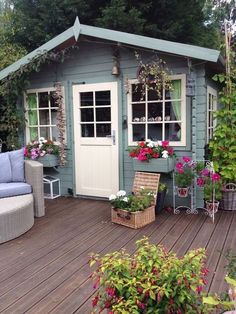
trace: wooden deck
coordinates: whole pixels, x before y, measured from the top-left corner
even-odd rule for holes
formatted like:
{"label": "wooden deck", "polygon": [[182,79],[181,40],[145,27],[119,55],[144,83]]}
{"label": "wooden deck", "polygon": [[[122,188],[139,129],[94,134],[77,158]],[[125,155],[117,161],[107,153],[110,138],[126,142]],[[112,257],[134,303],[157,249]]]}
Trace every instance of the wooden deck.
{"label": "wooden deck", "polygon": [[223,256],[225,251],[229,248],[236,250],[236,213],[228,212],[220,212],[216,214],[215,224],[212,224],[211,219],[204,214],[192,215],[181,214],[177,215],[169,214],[165,212],[156,217],[156,222],[149,225],[139,230],[134,230],[110,223],[110,209],[109,202],[68,198],[61,198],[47,201],[47,216],[36,220],[34,227],[24,235],[12,241],[0,245],[0,313],[29,313],[33,314],[60,313],[66,314],[75,313],[91,313],[91,299],[94,293],[93,284],[89,278],[91,271],[88,265],[88,253],[93,252],[98,252],[102,254],[120,249],[124,246],[130,253],[135,251],[135,241],[145,235],[149,236],[151,242],[163,244],[169,250],[173,250],[180,256],[191,248],[206,247],[208,254],[207,264],[210,270],[207,289],[216,292],[223,291],[226,287],[223,280],[225,272],[224,267],[226,262]]}

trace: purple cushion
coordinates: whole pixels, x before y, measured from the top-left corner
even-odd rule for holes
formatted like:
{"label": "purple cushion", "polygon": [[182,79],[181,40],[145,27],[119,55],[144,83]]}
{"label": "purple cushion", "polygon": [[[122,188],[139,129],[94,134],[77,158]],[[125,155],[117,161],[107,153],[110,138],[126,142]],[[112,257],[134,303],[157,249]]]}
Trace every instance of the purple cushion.
{"label": "purple cushion", "polygon": [[15,196],[26,194],[30,194],[32,191],[32,189],[30,185],[26,183],[22,182],[12,182],[10,183],[0,183],[0,198]]}
{"label": "purple cushion", "polygon": [[24,150],[23,148],[21,149],[9,152],[9,157],[11,165],[12,178],[11,181],[14,182],[23,182],[25,181],[24,172]]}
{"label": "purple cushion", "polygon": [[11,182],[12,180],[12,174],[11,165],[8,153],[0,153],[0,183],[4,183]]}

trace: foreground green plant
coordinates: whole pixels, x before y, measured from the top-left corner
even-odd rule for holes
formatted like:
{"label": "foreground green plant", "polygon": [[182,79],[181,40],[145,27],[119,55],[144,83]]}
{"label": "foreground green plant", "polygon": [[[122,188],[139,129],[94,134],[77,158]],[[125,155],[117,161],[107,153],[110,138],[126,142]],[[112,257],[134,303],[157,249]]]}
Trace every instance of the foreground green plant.
{"label": "foreground green plant", "polygon": [[166,251],[162,246],[158,246],[149,243],[148,239],[145,237],[137,242],[137,251],[133,257],[124,251],[106,254],[103,258],[96,254],[91,257],[90,262],[90,266],[96,264],[96,268],[93,274],[95,281],[94,288],[97,288],[97,293],[93,301],[94,313],[99,313],[107,308],[109,314],[140,313],[152,313],[174,314],[209,313],[209,306],[202,303],[202,291],[205,284],[208,271],[204,266],[205,254],[205,249],[193,250],[189,252],[182,258],[178,258],[174,253]]}

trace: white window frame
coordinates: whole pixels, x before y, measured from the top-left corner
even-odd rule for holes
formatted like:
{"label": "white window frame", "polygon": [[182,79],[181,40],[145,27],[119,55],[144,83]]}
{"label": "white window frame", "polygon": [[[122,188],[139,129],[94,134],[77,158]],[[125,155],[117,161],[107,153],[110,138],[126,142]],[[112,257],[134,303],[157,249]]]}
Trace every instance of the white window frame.
{"label": "white window frame", "polygon": [[[181,80],[181,141],[171,141],[169,142],[170,146],[171,146],[179,147],[186,146],[186,75],[184,74],[180,74],[176,75],[171,75],[170,78],[172,80]],[[131,92],[129,93],[128,94],[128,100],[127,98],[128,104],[128,145],[131,146],[136,146],[137,142],[133,141],[133,130],[132,125],[136,123],[132,121],[132,92]],[[136,79],[132,79],[134,80],[129,80],[129,86],[131,87],[132,84],[137,84],[138,80]],[[136,104],[141,103],[145,103],[145,107],[147,108],[147,96],[144,101],[135,102]],[[163,93],[164,96],[162,100],[158,101],[148,101],[151,102],[161,102],[165,101],[165,93]],[[166,122],[162,119],[162,124]],[[148,124],[147,120],[144,125]],[[172,122],[175,123],[175,121]],[[144,122],[139,122],[142,123]]]}
{"label": "white window frame", "polygon": [[[216,90],[209,86],[207,86],[207,119],[206,134],[207,142],[208,144],[211,138],[212,138],[213,134],[216,124],[216,118],[213,117],[213,113],[217,110],[217,90]],[[209,108],[209,104],[210,98],[213,99],[212,108]],[[210,118],[209,116],[210,114]]]}
{"label": "white window frame", "polygon": [[[34,94],[35,92],[36,96],[38,93],[48,92],[52,92],[56,91],[56,88],[54,87],[47,87],[47,88],[29,89],[24,93],[24,106],[25,110],[26,126],[26,142],[30,142],[31,141],[30,136],[30,129],[28,121],[29,121],[29,114],[28,116],[29,109],[27,105],[27,95],[30,94]],[[39,127],[52,127],[55,125],[39,125],[38,123],[37,129],[38,127],[38,133],[39,131]],[[36,99],[37,103],[37,116],[38,122],[39,122],[38,97],[38,95]],[[62,88],[63,98],[64,96],[64,87],[62,87]],[[51,115],[51,111],[49,111],[49,115]],[[66,141],[66,133],[65,135],[65,143]],[[57,107],[51,107],[54,108],[59,108]],[[59,142],[55,142],[58,144],[59,144]],[[65,107],[64,110],[65,112]],[[51,121],[51,118],[50,119]]]}

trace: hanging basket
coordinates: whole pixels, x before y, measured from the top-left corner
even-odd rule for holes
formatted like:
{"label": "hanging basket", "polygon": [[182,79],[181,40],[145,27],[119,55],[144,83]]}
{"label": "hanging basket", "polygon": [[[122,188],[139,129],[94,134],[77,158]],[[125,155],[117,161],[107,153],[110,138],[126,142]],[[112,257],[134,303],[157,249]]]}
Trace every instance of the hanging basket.
{"label": "hanging basket", "polygon": [[209,213],[211,214],[215,213],[214,214],[218,211],[219,205],[219,201],[213,201],[215,202],[211,201],[206,201],[206,208]]}
{"label": "hanging basket", "polygon": [[177,187],[177,193],[178,197],[184,198],[188,197],[189,193],[189,187]]}
{"label": "hanging basket", "polygon": [[222,209],[227,210],[236,210],[236,184],[232,183],[229,183],[224,186],[224,187],[222,203],[221,202]]}

